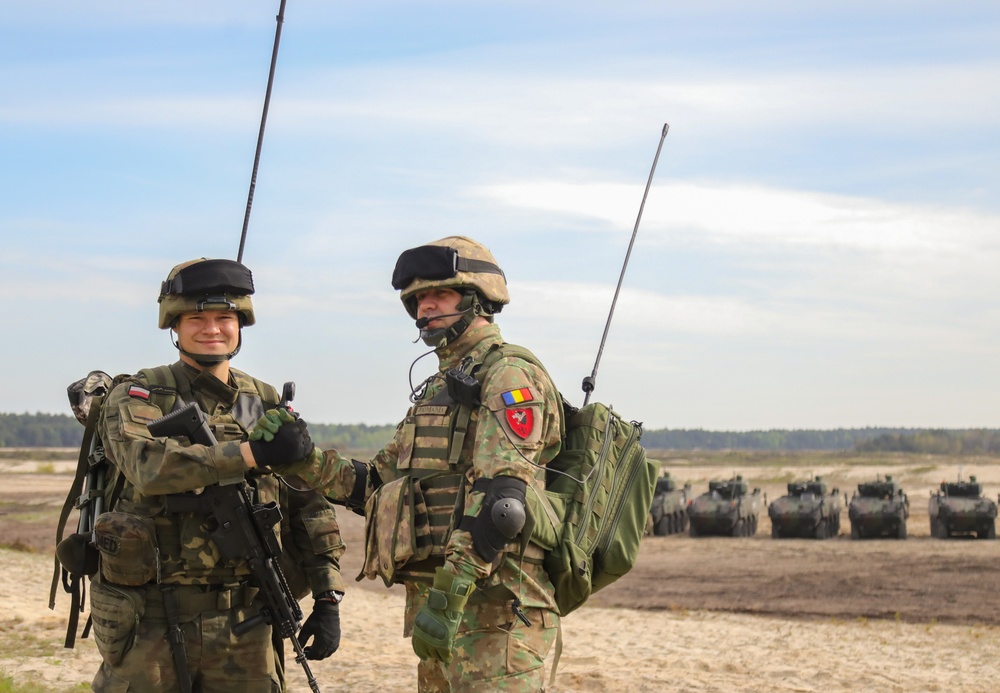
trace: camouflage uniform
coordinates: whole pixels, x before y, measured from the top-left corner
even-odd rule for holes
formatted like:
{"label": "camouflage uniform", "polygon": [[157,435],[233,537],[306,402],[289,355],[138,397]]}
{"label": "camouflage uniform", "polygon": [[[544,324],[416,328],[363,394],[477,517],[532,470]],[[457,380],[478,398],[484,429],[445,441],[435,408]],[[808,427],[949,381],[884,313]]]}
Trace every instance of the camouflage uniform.
{"label": "camouflage uniform", "polygon": [[486,495],[478,482],[507,476],[525,482],[528,494],[544,490],[544,467],[560,451],[562,405],[557,391],[543,368],[519,357],[505,355],[490,367],[482,383],[479,407],[459,405],[448,393],[444,374],[454,367],[471,374],[503,341],[498,327],[491,322],[472,325],[453,340],[436,348],[440,367],[397,428],[394,439],[367,463],[347,459],[334,450],[327,450],[322,461],[297,473],[309,484],[330,497],[356,506],[365,501],[367,546],[364,576],[380,576],[387,584],[402,583],[406,588],[405,637],[413,632],[414,618],[427,601],[436,568],[442,566],[476,575],[476,588],[465,607],[451,651],[451,663],[423,658],[417,668],[420,691],[537,691],[543,688],[545,658],[555,639],[559,622],[552,583],[542,565],[543,549],[525,538],[508,543],[493,562],[486,561],[474,548],[472,533],[464,528],[479,515]]}
{"label": "camouflage uniform", "polygon": [[[212,484],[242,482],[247,470],[238,446],[259,416],[279,399],[274,388],[231,368],[228,384],[209,373],[179,362],[169,367],[176,382],[177,394],[187,402],[196,401],[204,412],[218,441],[232,444],[215,446],[188,445],[175,439],[153,439],[145,425],[165,414],[157,404],[159,383],[149,382],[145,372],[111,390],[104,404],[98,430],[110,460],[125,479],[111,517],[117,525],[109,528],[121,543],[119,560],[102,550],[102,573],[92,582],[91,597],[95,639],[104,661],[92,684],[95,691],[178,691],[179,686],[171,648],[166,636],[165,590],[175,594],[194,691],[281,691],[269,626],[258,626],[241,636],[233,635],[232,626],[259,612],[255,589],[246,583],[249,570],[245,560],[225,561],[208,535],[205,518],[195,513],[166,513],[165,495],[199,490]],[[313,495],[290,503],[288,532],[300,549],[308,583],[314,595],[331,590],[343,591],[338,562],[343,551],[334,511],[326,501]],[[256,476],[247,479],[257,503],[278,500],[278,481],[272,476]]]}

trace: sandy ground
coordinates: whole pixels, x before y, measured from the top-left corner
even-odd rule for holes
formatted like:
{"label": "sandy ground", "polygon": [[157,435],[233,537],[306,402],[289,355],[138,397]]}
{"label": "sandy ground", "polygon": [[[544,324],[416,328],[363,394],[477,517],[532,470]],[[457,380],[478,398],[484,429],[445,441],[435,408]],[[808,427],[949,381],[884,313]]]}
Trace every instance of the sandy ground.
{"label": "sandy ground", "polygon": [[[955,478],[958,469],[911,459],[891,470],[910,495],[912,508],[909,540],[850,541],[845,513],[841,537],[825,541],[770,539],[766,516],[755,538],[648,537],[634,572],[592,598],[589,604],[564,620],[564,646],[553,691],[991,691],[999,689],[1000,581],[1000,541],[930,539],[926,511],[927,491],[943,478]],[[91,640],[81,640],[73,651],[62,648],[69,597],[60,593],[55,612],[46,609],[55,518],[70,480],[65,474],[37,474],[32,463],[0,463],[0,543],[21,542],[36,551],[0,550],[0,666],[18,682],[34,682],[52,691],[79,690],[92,676],[99,659]],[[344,632],[341,649],[330,660],[312,664],[323,691],[414,691],[416,659],[401,632],[403,600],[399,590],[366,581],[352,584],[342,611]],[[808,471],[821,474],[845,491],[887,469],[833,466]],[[361,519],[341,512],[342,529],[349,546],[343,569],[350,582],[358,572]],[[785,475],[802,476],[801,470],[772,467],[742,472],[773,499],[782,493]],[[671,470],[700,491],[709,478],[726,478],[734,470],[678,465]],[[1000,460],[964,465],[963,474],[977,474],[993,498],[1000,489]],[[309,691],[301,672],[291,670],[290,691]]]}

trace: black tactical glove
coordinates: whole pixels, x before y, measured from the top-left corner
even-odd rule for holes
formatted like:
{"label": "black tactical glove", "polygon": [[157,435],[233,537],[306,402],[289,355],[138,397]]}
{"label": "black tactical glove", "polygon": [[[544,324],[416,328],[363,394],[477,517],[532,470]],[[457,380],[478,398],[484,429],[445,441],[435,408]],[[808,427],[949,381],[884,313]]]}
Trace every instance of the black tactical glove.
{"label": "black tactical glove", "polygon": [[306,423],[300,419],[294,419],[282,423],[273,434],[270,442],[262,438],[249,440],[250,448],[257,466],[264,469],[279,471],[281,467],[287,466],[311,456],[315,448],[307,429]]}
{"label": "black tactical glove", "polygon": [[[314,604],[312,612],[303,625],[297,636],[298,642],[304,649],[304,654],[308,660],[322,660],[332,655],[339,647],[341,636],[341,632],[339,612],[339,603],[329,600],[317,600]],[[314,639],[311,645],[306,645],[310,638]]]}

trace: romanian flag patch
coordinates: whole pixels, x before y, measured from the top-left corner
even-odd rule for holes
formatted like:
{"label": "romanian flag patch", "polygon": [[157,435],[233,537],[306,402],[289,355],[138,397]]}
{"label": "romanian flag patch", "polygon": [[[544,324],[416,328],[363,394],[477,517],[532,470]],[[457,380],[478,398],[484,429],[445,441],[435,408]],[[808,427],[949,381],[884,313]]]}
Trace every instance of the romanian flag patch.
{"label": "romanian flag patch", "polygon": [[510,406],[526,402],[529,402],[533,400],[530,389],[526,388],[520,388],[502,393],[502,398],[505,405]]}
{"label": "romanian flag patch", "polygon": [[131,397],[139,398],[148,401],[151,395],[150,391],[137,385],[131,385],[127,394]]}

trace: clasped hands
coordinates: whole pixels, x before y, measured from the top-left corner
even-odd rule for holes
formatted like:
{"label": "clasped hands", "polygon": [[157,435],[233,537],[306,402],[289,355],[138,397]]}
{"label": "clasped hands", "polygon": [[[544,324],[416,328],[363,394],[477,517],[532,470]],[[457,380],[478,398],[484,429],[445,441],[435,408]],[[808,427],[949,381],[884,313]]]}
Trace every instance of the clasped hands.
{"label": "clasped hands", "polygon": [[248,442],[256,464],[260,468],[283,474],[295,473],[291,469],[307,464],[317,451],[304,421],[284,407],[268,410],[258,421],[249,435]]}

